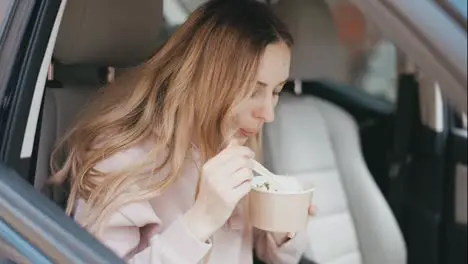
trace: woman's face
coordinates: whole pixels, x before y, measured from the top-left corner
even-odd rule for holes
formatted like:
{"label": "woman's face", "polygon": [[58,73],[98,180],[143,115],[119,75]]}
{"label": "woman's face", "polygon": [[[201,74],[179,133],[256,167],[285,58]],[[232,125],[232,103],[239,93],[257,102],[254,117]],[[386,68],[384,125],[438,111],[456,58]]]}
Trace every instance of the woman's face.
{"label": "woman's face", "polygon": [[272,122],[274,119],[274,109],[278,101],[279,94],[283,87],[289,75],[290,61],[291,59],[290,48],[283,43],[275,43],[267,46],[261,59],[257,75],[255,91],[251,98],[246,99],[236,108],[235,112],[234,123],[236,131],[236,137],[240,144],[244,144],[249,137],[253,137],[259,133],[265,122]]}

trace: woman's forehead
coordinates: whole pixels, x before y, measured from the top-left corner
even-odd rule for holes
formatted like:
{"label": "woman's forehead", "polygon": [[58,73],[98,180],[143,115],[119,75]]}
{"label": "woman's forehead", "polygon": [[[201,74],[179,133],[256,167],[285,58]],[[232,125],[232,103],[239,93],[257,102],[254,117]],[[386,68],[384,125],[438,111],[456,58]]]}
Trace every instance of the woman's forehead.
{"label": "woman's forehead", "polygon": [[264,52],[260,61],[257,77],[257,83],[263,85],[272,86],[276,86],[284,82],[288,78],[289,74],[291,56],[291,52],[289,47],[283,43],[275,43],[267,46]]}

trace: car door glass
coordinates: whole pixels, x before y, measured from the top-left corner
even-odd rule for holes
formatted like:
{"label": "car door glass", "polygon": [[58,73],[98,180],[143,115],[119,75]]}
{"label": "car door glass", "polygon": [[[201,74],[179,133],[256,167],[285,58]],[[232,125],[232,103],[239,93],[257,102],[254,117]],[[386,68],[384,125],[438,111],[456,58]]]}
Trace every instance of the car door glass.
{"label": "car door glass", "polygon": [[[363,15],[355,5],[347,1],[337,0],[326,0],[331,9],[339,40],[348,54],[349,60],[349,66],[348,68],[350,79],[348,84],[361,90],[377,98],[391,102],[395,102],[397,87],[396,82],[397,78],[396,65],[397,52],[393,44],[382,38],[372,24],[367,21]],[[189,12],[193,11],[202,1],[183,1],[179,2],[175,1],[165,0],[163,5],[165,19],[167,24],[167,28],[172,28],[176,27],[185,21]],[[277,1],[269,1],[274,5]]]}
{"label": "car door glass", "polygon": [[339,40],[347,52],[349,57],[349,72],[351,85],[377,98],[383,99],[390,102],[396,102],[397,80],[397,52],[395,46],[390,42],[383,38],[380,33],[373,24],[368,21],[357,7],[353,4],[346,1],[329,2],[331,8],[335,23]]}
{"label": "car door glass", "polygon": [[467,29],[468,15],[468,4],[467,0],[435,0],[443,9],[447,14],[461,25],[465,30]]}
{"label": "car door glass", "polygon": [[467,113],[463,113],[459,114],[461,115],[461,128],[465,130],[467,130],[468,128],[468,120]]}
{"label": "car door glass", "polygon": [[466,0],[446,0],[450,5],[451,6],[460,14],[465,18],[465,21],[467,18],[467,11],[468,5]]}

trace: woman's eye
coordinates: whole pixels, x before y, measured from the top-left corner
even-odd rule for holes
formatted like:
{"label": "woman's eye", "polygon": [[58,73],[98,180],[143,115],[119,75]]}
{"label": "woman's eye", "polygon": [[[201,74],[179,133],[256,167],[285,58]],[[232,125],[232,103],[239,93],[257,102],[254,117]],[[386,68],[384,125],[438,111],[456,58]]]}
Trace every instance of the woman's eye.
{"label": "woman's eye", "polygon": [[255,90],[257,91],[254,91],[254,93],[252,93],[251,97],[256,97],[260,95],[260,91],[259,90]]}

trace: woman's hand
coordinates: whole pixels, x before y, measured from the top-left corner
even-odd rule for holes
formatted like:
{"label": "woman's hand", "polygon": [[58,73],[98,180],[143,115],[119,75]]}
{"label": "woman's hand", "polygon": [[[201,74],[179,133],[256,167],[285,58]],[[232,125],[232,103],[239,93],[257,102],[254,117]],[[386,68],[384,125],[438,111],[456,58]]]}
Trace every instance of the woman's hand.
{"label": "woman's hand", "polygon": [[253,176],[250,166],[250,159],[254,157],[254,152],[248,148],[243,146],[230,146],[208,161],[203,167],[199,193],[196,201],[192,208],[188,210],[184,217],[187,226],[199,240],[205,241],[228,220],[237,204],[251,189],[250,182]]}
{"label": "woman's hand", "polygon": [[[282,244],[288,240],[294,238],[296,234],[292,232],[287,232],[289,233],[272,233],[274,239],[278,246]],[[316,212],[316,208],[314,205],[310,205],[308,211],[308,212],[310,216],[314,216]]]}

